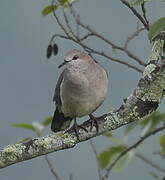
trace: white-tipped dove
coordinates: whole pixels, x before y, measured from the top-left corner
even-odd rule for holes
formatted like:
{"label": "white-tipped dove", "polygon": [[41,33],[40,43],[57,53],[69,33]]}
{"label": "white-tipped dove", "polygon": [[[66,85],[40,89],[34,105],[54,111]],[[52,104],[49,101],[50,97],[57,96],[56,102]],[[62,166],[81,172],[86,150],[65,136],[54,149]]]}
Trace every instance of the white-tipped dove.
{"label": "white-tipped dove", "polygon": [[[73,125],[76,135],[78,136],[78,126],[76,122],[76,118],[88,115],[96,121],[96,118],[92,114],[103,102],[107,94],[108,82],[107,74],[103,67],[98,64],[91,56],[86,53],[79,50],[70,50],[66,55],[63,63],[59,67],[65,66],[65,68],[61,74],[56,85],[55,92],[53,100],[56,104],[56,108],[51,125],[51,129],[54,133],[65,129],[69,127],[73,118],[74,120],[74,125]],[[99,127],[95,121],[97,128]]]}

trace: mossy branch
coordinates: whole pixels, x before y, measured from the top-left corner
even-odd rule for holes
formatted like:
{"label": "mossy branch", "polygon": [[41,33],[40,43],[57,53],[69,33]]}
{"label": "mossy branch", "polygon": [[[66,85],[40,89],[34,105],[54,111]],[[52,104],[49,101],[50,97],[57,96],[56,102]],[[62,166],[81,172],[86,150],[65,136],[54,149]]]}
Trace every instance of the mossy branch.
{"label": "mossy branch", "polygon": [[165,45],[165,36],[162,32],[161,35],[156,37],[153,43],[151,54],[149,59],[148,64],[145,68],[141,78],[136,88],[133,92],[128,98],[124,100],[123,104],[117,110],[105,115],[98,121],[99,125],[99,133],[96,132],[96,128],[94,127],[91,129],[90,121],[87,121],[82,124],[83,127],[87,129],[88,133],[82,129],[80,129],[79,142],[73,130],[69,130],[68,132],[62,132],[44,137],[38,138],[33,139],[25,143],[20,143],[9,145],[5,147],[0,150],[0,169],[16,163],[34,158],[35,157],[47,154],[53,152],[58,151],[63,149],[72,148],[77,144],[81,142],[105,133],[107,131],[113,130],[132,122],[137,121],[148,115],[157,109],[164,95],[165,89],[165,51],[164,53]]}

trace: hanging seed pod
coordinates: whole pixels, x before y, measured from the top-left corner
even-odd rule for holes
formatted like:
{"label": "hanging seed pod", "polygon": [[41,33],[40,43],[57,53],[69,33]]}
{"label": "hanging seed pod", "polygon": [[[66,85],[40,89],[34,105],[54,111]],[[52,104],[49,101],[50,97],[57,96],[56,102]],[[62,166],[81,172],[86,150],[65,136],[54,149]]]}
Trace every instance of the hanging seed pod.
{"label": "hanging seed pod", "polygon": [[55,56],[58,54],[58,47],[56,43],[54,43],[53,46],[53,52]]}
{"label": "hanging seed pod", "polygon": [[46,57],[49,59],[51,57],[53,50],[53,48],[51,44],[49,44],[47,48],[47,53]]}

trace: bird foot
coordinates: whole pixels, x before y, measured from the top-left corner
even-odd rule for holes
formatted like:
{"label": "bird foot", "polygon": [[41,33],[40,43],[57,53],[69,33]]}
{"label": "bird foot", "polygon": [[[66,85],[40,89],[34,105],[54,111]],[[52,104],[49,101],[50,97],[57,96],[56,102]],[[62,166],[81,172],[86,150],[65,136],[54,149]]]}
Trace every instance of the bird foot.
{"label": "bird foot", "polygon": [[95,125],[96,131],[98,134],[99,130],[99,125],[98,120],[102,119],[107,115],[99,116],[101,117],[96,117],[91,114],[89,115],[90,119],[87,121],[90,122],[91,125],[90,130],[91,131]]}
{"label": "bird foot", "polygon": [[79,140],[80,140],[79,134],[80,136],[79,130],[81,129],[85,131],[86,132],[88,132],[86,128],[82,126],[77,124],[78,123],[74,123],[72,127],[65,132],[67,132],[74,131],[78,141]]}

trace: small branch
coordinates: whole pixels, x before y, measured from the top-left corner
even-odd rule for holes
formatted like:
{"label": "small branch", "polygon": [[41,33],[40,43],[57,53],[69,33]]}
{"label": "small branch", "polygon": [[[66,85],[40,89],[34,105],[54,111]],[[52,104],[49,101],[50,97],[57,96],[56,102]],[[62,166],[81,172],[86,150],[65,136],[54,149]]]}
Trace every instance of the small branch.
{"label": "small branch", "polygon": [[59,34],[54,34],[51,38],[49,44],[51,44],[54,40],[55,42],[55,38],[58,37],[65,39],[66,39],[70,40],[69,39],[67,36]]}
{"label": "small branch", "polygon": [[69,37],[61,35],[60,35],[57,34],[53,35],[50,42],[57,36],[58,37],[65,39],[70,40],[76,43],[77,44],[78,44],[83,48],[86,50],[90,51],[90,52],[104,57],[110,60],[124,65],[137,71],[138,72],[142,73],[143,71],[137,67],[128,63],[123,61],[116,58],[114,58],[110,56],[103,52],[98,51],[91,48],[80,41],[75,40],[75,39],[70,36]]}
{"label": "small branch", "polygon": [[148,159],[142,155],[138,153],[135,154],[136,156],[137,157],[143,161],[157,170],[159,170],[161,172],[165,173],[165,169],[162,168],[154,162]]}
{"label": "small branch", "polygon": [[73,179],[73,175],[74,174],[70,173],[69,178],[69,180],[73,180],[74,178]]}
{"label": "small branch", "polygon": [[144,1],[141,5],[142,10],[144,19],[145,19],[146,23],[146,24],[149,30],[149,22],[146,16],[146,12],[145,5]]}
{"label": "small branch", "polygon": [[135,11],[137,10],[130,6],[130,4],[125,0],[120,0],[123,4],[127,6],[134,14],[141,22],[148,31],[149,29],[148,24],[146,22],[143,18],[137,11]]}
{"label": "small branch", "polygon": [[45,159],[48,165],[51,172],[55,178],[57,180],[61,180],[61,179],[58,174],[55,170],[55,169],[52,164],[48,158],[48,155],[45,155]]}
{"label": "small branch", "polygon": [[100,167],[98,159],[98,153],[92,140],[90,140],[90,144],[96,159],[97,163],[97,167],[98,171],[99,179],[102,180],[101,168]]}
{"label": "small branch", "polygon": [[73,7],[74,6],[70,6],[71,13],[73,16],[75,20],[76,24],[80,25],[83,28],[88,31],[95,36],[102,40],[108,44],[113,48],[124,52],[131,58],[138,62],[140,65],[145,66],[146,66],[146,64],[132,53],[127,49],[126,49],[123,47],[117,45],[108,39],[104,37],[104,36],[97,32],[89,26],[83,24],[80,19],[80,15],[76,13],[76,12]]}
{"label": "small branch", "polygon": [[[63,25],[60,21],[58,17],[55,12],[55,9],[53,12],[54,19],[55,18],[57,23],[64,33],[69,37],[69,34],[66,29],[64,25],[63,27]],[[51,2],[52,8],[54,8],[54,4],[56,4],[55,0],[52,0],[52,4]]]}
{"label": "small branch", "polygon": [[69,34],[67,30],[66,30],[64,25],[62,24],[60,20],[55,13],[56,12],[53,12],[54,16],[55,17],[58,24],[66,35],[65,39],[68,39],[73,41],[81,46],[84,50],[93,51],[93,53],[98,54],[107,58],[111,60],[127,66],[139,72],[142,72],[142,70],[133,65],[130,64],[117,59],[113,58],[108,55],[107,55],[103,52],[99,52],[91,48],[83,43],[81,42],[85,39],[90,36],[95,36],[101,39],[110,45],[114,48],[124,52],[130,57],[136,61],[141,65],[145,66],[146,64],[138,58],[127,49],[125,49],[122,47],[116,45],[109,40],[104,37],[98,33],[96,32],[88,26],[83,25],[80,21],[80,18],[78,14],[77,16],[72,6],[69,6],[71,10],[71,14],[72,13],[75,20],[77,24],[78,24],[90,32],[90,33],[83,37],[84,38],[79,39],[74,33],[69,24],[68,18],[67,17],[64,11],[64,16],[67,26],[69,30],[72,35]]}
{"label": "small branch", "polygon": [[108,59],[110,59],[110,60],[124,65],[137,71],[138,72],[142,73],[143,71],[137,67],[126,62],[118,59],[116,58],[111,57],[111,56],[106,54],[105,52],[101,52],[88,48],[91,52],[92,53],[105,57]]}
{"label": "small branch", "polygon": [[66,24],[69,31],[73,37],[74,38],[78,41],[79,41],[78,37],[77,37],[72,29],[72,27],[71,27],[68,19],[64,9],[63,10],[63,14],[65,21]]}
{"label": "small branch", "polygon": [[155,152],[153,152],[153,154],[158,155],[163,159],[165,159],[165,154],[161,153],[163,152],[157,151]]}
{"label": "small branch", "polygon": [[127,49],[126,49],[123,47],[117,45],[111,41],[106,38],[102,35],[98,33],[93,29],[89,26],[84,25],[80,20],[79,18],[79,21],[77,23],[82,27],[87,30],[95,36],[102,40],[108,44],[114,49],[115,49],[125,52],[129,57],[133,59],[141,65],[144,66],[146,66],[146,64],[132,53]]}
{"label": "small branch", "polygon": [[140,32],[144,31],[146,29],[144,28],[139,28],[141,29],[137,29],[132,35],[128,37],[124,45],[124,49],[127,49],[128,45],[130,42],[131,41],[137,36],[141,33]]}
{"label": "small branch", "polygon": [[80,41],[82,41],[88,38],[89,37],[94,36],[94,34],[93,33],[89,33],[85,35],[81,38],[80,37]]}
{"label": "small branch", "polygon": [[[111,164],[107,169],[107,171],[104,177],[105,178],[107,178],[111,170],[122,157],[130,151],[138,146],[145,140],[151,136],[161,131],[165,130],[165,123],[164,125],[150,132],[144,136],[140,138],[141,139],[136,142],[136,143],[129,147],[120,154]],[[161,171],[162,169],[164,173],[164,171],[162,168]],[[152,166],[154,166],[153,163]]]}

